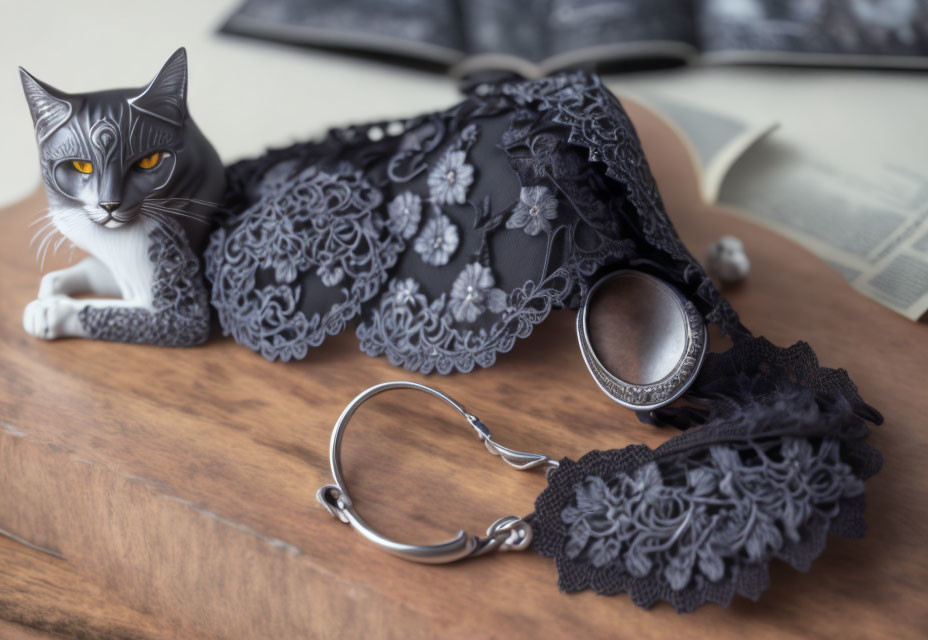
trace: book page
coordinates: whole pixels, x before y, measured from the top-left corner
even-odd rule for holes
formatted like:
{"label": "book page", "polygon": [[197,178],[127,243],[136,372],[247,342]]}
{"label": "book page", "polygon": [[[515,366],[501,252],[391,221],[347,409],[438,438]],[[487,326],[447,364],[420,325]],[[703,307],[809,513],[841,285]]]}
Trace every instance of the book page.
{"label": "book page", "polygon": [[696,0],[696,20],[704,62],[773,63],[863,66],[911,67],[928,67],[928,0]]}
{"label": "book page", "polygon": [[812,155],[800,163],[791,162],[788,150],[779,145],[757,148],[732,170],[722,189],[720,200],[734,205],[810,249],[843,275],[854,287],[870,297],[914,320],[928,310],[928,166],[923,162],[907,166],[904,159],[888,157],[881,163],[842,162],[823,154]]}
{"label": "book page", "polygon": [[721,185],[733,166],[746,151],[777,128],[778,123],[769,119],[750,119],[703,108],[667,97],[659,93],[650,91],[645,94],[636,96],[636,100],[648,107],[669,126],[675,130],[688,149],[696,169],[702,198],[706,202],[712,204],[717,202]]}
{"label": "book page", "polygon": [[627,79],[614,89],[635,96],[657,91],[679,102],[729,117],[776,118],[781,124],[777,130],[747,150],[726,174],[719,190],[719,202],[733,205],[736,212],[782,233],[822,258],[862,293],[913,320],[928,312],[928,153],[928,126],[928,83],[912,72],[823,71],[775,69],[704,68],[651,75],[647,78]]}

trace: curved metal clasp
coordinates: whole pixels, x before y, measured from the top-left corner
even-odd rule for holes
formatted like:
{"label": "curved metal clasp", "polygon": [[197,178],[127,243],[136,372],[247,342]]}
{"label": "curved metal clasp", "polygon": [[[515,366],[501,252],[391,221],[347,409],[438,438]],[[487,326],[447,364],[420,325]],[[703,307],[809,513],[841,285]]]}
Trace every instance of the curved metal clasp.
{"label": "curved metal clasp", "polygon": [[322,486],[317,492],[317,499],[333,516],[352,527],[368,540],[388,552],[410,561],[436,564],[453,562],[464,558],[478,556],[496,550],[523,550],[531,544],[532,532],[529,523],[521,518],[510,516],[499,519],[488,528],[486,537],[469,535],[461,529],[454,539],[435,545],[413,545],[396,542],[377,533],[361,518],[349,497],[342,473],[340,457],[342,440],[347,423],[361,404],[382,392],[398,389],[411,389],[425,392],[444,401],[456,409],[471,425],[490,453],[500,456],[506,463],[521,471],[543,466],[549,470],[558,467],[558,462],[543,455],[518,451],[501,445],[492,440],[489,429],[474,415],[453,399],[434,388],[408,381],[395,381],[376,385],[367,389],[352,400],[339,417],[334,427],[330,443],[330,463],[334,484]]}

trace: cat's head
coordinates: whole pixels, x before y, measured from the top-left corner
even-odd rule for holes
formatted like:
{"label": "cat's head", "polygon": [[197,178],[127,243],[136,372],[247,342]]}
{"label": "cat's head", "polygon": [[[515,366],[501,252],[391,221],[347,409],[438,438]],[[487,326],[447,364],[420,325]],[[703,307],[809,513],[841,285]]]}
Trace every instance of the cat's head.
{"label": "cat's head", "polygon": [[224,170],[217,154],[189,117],[186,104],[187,82],[186,52],[182,47],[172,55],[155,78],[145,88],[109,90],[88,93],[66,94],[38,80],[20,67],[21,78],[34,124],[43,179],[50,204],[54,207],[66,208],[108,228],[115,228],[134,221],[146,210],[164,209],[192,199],[217,202],[222,198],[225,181]]}

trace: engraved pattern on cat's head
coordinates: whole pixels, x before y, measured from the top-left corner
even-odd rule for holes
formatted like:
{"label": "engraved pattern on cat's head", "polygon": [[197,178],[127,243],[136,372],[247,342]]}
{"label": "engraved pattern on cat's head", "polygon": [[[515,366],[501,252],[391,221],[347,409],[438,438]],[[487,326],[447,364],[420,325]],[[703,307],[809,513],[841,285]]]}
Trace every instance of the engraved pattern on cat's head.
{"label": "engraved pattern on cat's head", "polygon": [[115,228],[138,219],[145,198],[174,196],[169,187],[176,176],[183,181],[184,163],[196,160],[185,156],[188,129],[195,127],[188,117],[186,108],[187,68],[185,49],[181,48],[172,55],[155,78],[143,89],[120,89],[69,95],[38,80],[20,67],[21,78],[35,129],[43,178],[50,205],[80,211],[94,222],[109,228]]}

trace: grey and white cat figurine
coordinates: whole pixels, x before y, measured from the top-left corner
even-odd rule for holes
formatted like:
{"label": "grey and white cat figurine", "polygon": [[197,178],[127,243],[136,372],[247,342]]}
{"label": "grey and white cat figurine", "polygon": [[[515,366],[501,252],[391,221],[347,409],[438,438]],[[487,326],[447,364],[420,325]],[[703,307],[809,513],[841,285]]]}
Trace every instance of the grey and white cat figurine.
{"label": "grey and white cat figurine", "polygon": [[185,49],[177,50],[147,87],[67,94],[41,82],[20,67],[21,79],[34,124],[43,179],[49,206],[42,231],[46,243],[56,231],[91,255],[73,266],[44,275],[36,299],[27,305],[23,318],[26,331],[41,338],[82,337],[173,345],[197,344],[207,339],[210,329],[209,301],[198,258],[210,230],[210,220],[225,192],[225,170],[216,152],[191,119],[186,106],[187,66]]}

